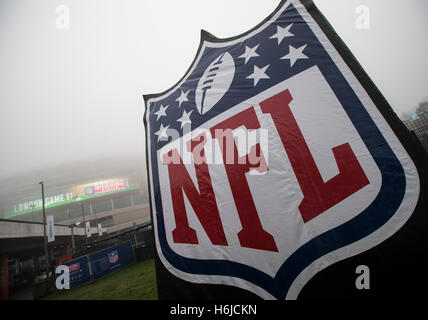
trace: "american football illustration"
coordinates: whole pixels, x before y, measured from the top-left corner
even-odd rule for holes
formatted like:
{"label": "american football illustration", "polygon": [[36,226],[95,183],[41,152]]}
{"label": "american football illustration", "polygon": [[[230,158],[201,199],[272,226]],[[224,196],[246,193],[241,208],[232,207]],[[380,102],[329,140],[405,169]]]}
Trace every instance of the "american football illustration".
{"label": "american football illustration", "polygon": [[209,65],[200,79],[196,91],[196,105],[199,113],[203,115],[207,112],[222,98],[229,88],[234,77],[235,69],[234,61],[229,52],[223,53]]}

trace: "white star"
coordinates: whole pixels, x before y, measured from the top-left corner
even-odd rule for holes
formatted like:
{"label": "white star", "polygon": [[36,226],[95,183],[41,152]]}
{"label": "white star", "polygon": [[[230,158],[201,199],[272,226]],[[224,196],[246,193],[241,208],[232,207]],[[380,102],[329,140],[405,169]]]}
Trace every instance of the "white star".
{"label": "white star", "polygon": [[181,129],[183,128],[185,124],[191,124],[190,115],[192,114],[193,110],[188,113],[184,110],[183,109],[183,113],[182,117],[177,120],[179,122],[181,122],[180,130]]}
{"label": "white star", "polygon": [[282,42],[284,38],[293,36],[295,35],[289,32],[289,31],[293,24],[291,24],[286,27],[277,26],[277,33],[270,37],[270,39],[275,39],[275,37],[278,41],[278,45]]}
{"label": "white star", "polygon": [[181,105],[184,101],[185,102],[189,101],[187,97],[188,94],[190,90],[186,91],[188,92],[181,91],[181,93],[180,97],[175,100],[179,102],[179,109]]}
{"label": "white star", "polygon": [[307,44],[306,44],[301,47],[296,49],[290,45],[289,48],[289,53],[281,58],[282,59],[289,59],[290,61],[291,68],[298,59],[308,59],[308,58],[304,53],[303,55],[303,50],[306,48]]}
{"label": "white star", "polygon": [[154,134],[158,136],[158,142],[163,138],[168,138],[167,131],[169,127],[169,125],[165,127],[163,127],[162,122],[160,128],[161,129]]}
{"label": "white star", "polygon": [[153,114],[158,116],[157,117],[156,121],[158,121],[162,116],[166,116],[166,109],[170,106],[163,107],[163,105],[161,105],[159,110]]}
{"label": "white star", "polygon": [[251,48],[247,46],[246,45],[245,52],[243,55],[239,56],[239,58],[245,58],[245,64],[253,57],[257,57],[260,55],[256,53],[256,51],[259,45],[257,45],[252,48]]}
{"label": "white star", "polygon": [[249,79],[253,79],[254,81],[254,87],[256,86],[258,82],[262,79],[270,79],[270,77],[265,73],[269,65],[264,66],[266,67],[260,68],[258,68],[255,64],[254,67],[254,72],[246,78]]}

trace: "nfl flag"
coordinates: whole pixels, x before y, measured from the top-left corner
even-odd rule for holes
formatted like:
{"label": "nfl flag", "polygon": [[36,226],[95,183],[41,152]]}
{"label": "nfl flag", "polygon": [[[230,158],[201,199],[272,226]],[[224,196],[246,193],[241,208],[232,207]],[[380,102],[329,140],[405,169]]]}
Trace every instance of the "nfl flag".
{"label": "nfl flag", "polygon": [[[380,296],[391,294],[390,288],[398,283],[387,276],[398,265],[419,274],[417,259],[425,259],[421,250],[426,242],[420,224],[426,205],[422,201],[426,183],[426,158],[385,100],[325,19],[311,1],[290,0],[282,2],[268,18],[253,29],[235,38],[218,39],[203,30],[198,52],[186,75],[174,86],[161,94],[145,96],[146,110],[145,116],[151,209],[157,254],[159,298],[237,298],[294,299],[308,297],[349,297],[360,294],[355,286],[356,269],[360,264],[371,268],[378,282],[371,292]],[[418,285],[411,271],[399,284],[405,291]]]}
{"label": "nfl flag", "polygon": [[49,215],[48,217],[47,215],[47,228],[48,242],[52,242],[55,241],[55,230],[54,221],[54,217],[53,215]]}
{"label": "nfl flag", "polygon": [[91,226],[89,221],[87,221],[85,226],[86,228],[86,235],[88,238],[91,237]]}

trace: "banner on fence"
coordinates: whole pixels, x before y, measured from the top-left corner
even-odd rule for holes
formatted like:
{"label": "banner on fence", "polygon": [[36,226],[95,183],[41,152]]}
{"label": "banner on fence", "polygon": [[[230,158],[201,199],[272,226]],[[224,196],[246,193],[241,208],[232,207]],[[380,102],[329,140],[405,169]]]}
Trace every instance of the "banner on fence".
{"label": "banner on fence", "polygon": [[119,245],[103,250],[94,253],[89,255],[89,257],[91,264],[92,274],[93,280],[96,280],[114,271],[115,271],[135,262],[135,259],[131,242],[126,242]]}
{"label": "banner on fence", "polygon": [[89,265],[89,261],[87,256],[84,256],[61,264],[68,266],[69,270],[70,288],[76,287],[76,286],[84,284],[91,281],[91,277]]}

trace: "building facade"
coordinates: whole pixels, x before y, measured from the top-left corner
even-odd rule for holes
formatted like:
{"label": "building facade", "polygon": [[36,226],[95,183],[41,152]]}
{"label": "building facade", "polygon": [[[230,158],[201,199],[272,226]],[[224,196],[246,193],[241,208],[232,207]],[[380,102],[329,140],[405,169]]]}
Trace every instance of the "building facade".
{"label": "building facade", "polygon": [[402,121],[406,126],[416,137],[424,149],[428,154],[428,101],[420,104],[416,111],[412,114],[403,118]]}
{"label": "building facade", "polygon": [[[54,179],[45,184],[45,197],[44,201],[46,216],[53,216],[55,225],[55,241],[48,243],[49,264],[51,268],[65,259],[69,259],[120,241],[130,240],[134,247],[143,245],[147,239],[143,239],[141,231],[151,224],[149,201],[145,176],[136,167],[110,166],[119,169],[96,170],[90,165],[89,169],[79,168],[80,175],[73,175],[66,168],[63,175],[56,175]],[[36,183],[24,188],[9,188],[9,192],[0,198],[0,298],[5,298],[23,285],[28,285],[45,272],[46,268],[43,229],[43,200],[41,199],[40,186]]]}

